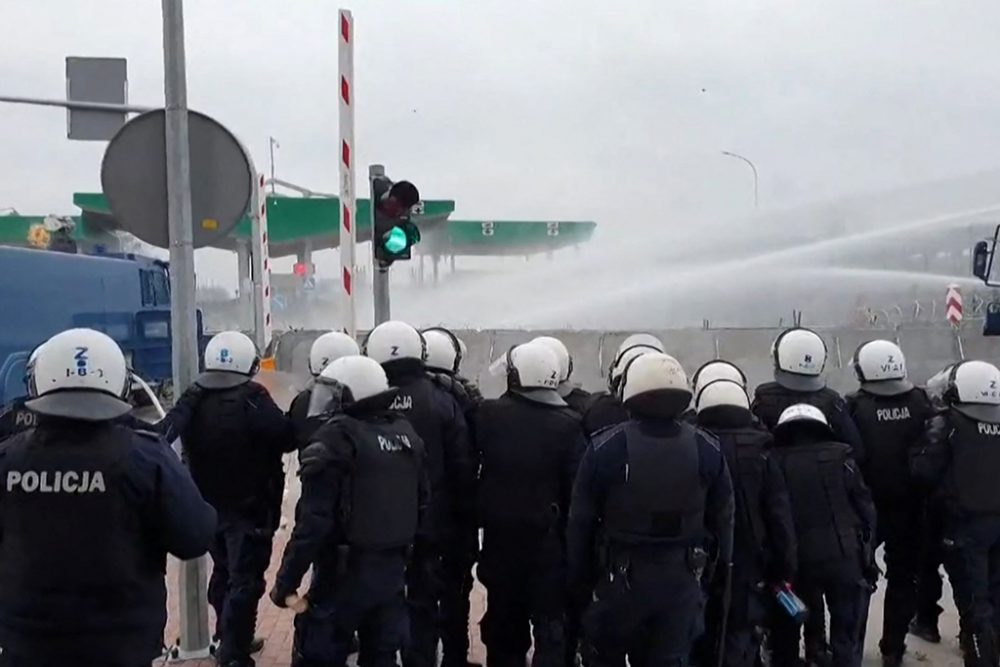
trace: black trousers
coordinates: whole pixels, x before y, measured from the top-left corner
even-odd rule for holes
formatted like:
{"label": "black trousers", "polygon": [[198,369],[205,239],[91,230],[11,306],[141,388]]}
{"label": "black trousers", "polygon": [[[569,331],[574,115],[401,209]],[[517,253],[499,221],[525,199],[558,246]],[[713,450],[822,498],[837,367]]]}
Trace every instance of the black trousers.
{"label": "black trousers", "polygon": [[566,652],[564,632],[564,615],[567,607],[564,545],[561,535],[555,532],[527,536],[524,531],[492,530],[488,527],[484,531],[484,542],[478,571],[480,579],[487,591],[487,608],[480,624],[482,640],[487,650],[487,666],[492,667],[524,667],[526,656],[534,638],[533,667],[564,667]]}
{"label": "black trousers", "polygon": [[878,515],[878,542],[884,546],[886,588],[882,636],[880,646],[883,655],[901,655],[905,649],[905,640],[910,622],[917,610],[917,582],[921,561],[921,551],[924,545],[923,530],[923,508],[918,498],[908,502],[901,500],[896,502],[876,501]]}
{"label": "black trousers", "polygon": [[[870,587],[861,578],[855,567],[847,567],[844,572],[835,572],[811,575],[807,572],[800,572],[795,587],[796,593],[805,601],[809,599],[824,599],[830,615],[830,634],[829,643],[834,667],[860,667],[863,655],[865,629],[871,593]],[[771,644],[772,652],[772,666],[777,667],[796,667],[800,664],[799,647],[802,631],[783,611],[774,613]],[[810,607],[810,616],[815,612]]]}

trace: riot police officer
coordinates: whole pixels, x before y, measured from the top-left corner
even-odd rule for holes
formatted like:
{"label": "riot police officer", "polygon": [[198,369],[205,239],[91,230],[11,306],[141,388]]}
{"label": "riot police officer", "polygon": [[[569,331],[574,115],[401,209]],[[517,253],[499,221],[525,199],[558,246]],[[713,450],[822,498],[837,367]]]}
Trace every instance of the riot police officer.
{"label": "riot police officer", "polygon": [[[824,600],[831,616],[829,646],[834,667],[857,667],[861,664],[868,607],[876,571],[874,561],[875,507],[847,444],[837,442],[822,410],[809,404],[796,404],[783,411],[774,430],[775,446],[770,454],[782,468],[790,496],[798,546],[798,571],[794,585],[804,600]],[[799,625],[787,616],[779,612],[773,619],[772,663],[777,667],[799,665]]]}
{"label": "riot police officer", "polygon": [[[476,539],[475,514],[472,500],[475,494],[476,466],[462,409],[451,395],[439,387],[427,376],[425,363],[426,345],[420,333],[410,325],[396,320],[378,325],[371,331],[364,345],[364,353],[382,365],[392,386],[399,390],[390,407],[398,411],[411,423],[423,442],[427,452],[426,466],[431,490],[431,503],[426,527],[418,537],[407,575],[407,591],[410,610],[411,643],[404,655],[405,667],[433,667],[436,663],[440,627],[452,627],[461,610],[448,607],[444,594],[443,556],[451,550],[464,548]],[[454,656],[464,667],[466,656]]]}
{"label": "riot police officer", "polygon": [[[464,540],[456,539],[445,545],[442,557],[441,627],[442,663],[446,667],[479,667],[468,661],[470,598],[474,583],[472,569],[478,556],[479,548],[478,531],[466,530]],[[421,331],[426,347],[426,367],[430,378],[441,388],[453,396],[465,416],[471,442],[475,442],[474,423],[476,410],[484,399],[476,384],[460,374],[465,349],[461,341],[453,332],[443,327],[432,327]]]}
{"label": "riot police officer", "polygon": [[692,398],[681,364],[665,354],[653,352],[636,357],[623,371],[621,398],[632,419],[598,434],[585,452],[575,483],[568,526],[568,558],[571,587],[577,597],[592,601],[582,619],[590,666],[622,665],[627,653],[632,665],[657,665],[687,664],[693,638],[700,634],[702,602],[701,576],[707,561],[708,543],[715,543],[719,570],[725,572],[731,560],[733,524],[733,492],[725,461],[713,437],[678,419]]}
{"label": "riot police officer", "polygon": [[479,506],[484,538],[478,573],[487,591],[487,610],[481,625],[488,667],[523,667],[530,644],[530,627],[534,627],[534,666],[538,667],[562,667],[566,658],[563,618],[566,609],[565,528],[573,482],[586,441],[578,415],[559,394],[559,360],[547,345],[533,342],[512,348],[506,355],[507,390],[500,398],[485,401],[477,411],[475,424],[476,442],[481,462]]}
{"label": "riot police officer", "polygon": [[860,385],[859,390],[847,397],[849,411],[862,436],[866,458],[861,467],[872,494],[878,515],[876,543],[885,545],[885,555],[887,587],[884,607],[883,630],[880,646],[884,664],[888,667],[900,666],[905,650],[905,636],[916,609],[916,587],[923,529],[923,499],[910,474],[910,456],[924,434],[925,422],[934,414],[928,395],[908,381],[904,355],[895,343],[885,340],[873,340],[860,345],[853,356],[853,366]]}
{"label": "riot police officer", "polygon": [[573,358],[565,344],[560,339],[549,336],[539,336],[531,341],[548,346],[556,355],[559,366],[559,380],[558,393],[571,408],[581,415],[585,412],[591,397],[591,393],[584,390],[572,382]]}
{"label": "riot police officer", "polygon": [[26,403],[35,393],[33,378],[34,365],[41,347],[39,344],[29,355],[25,368],[24,382],[27,394],[12,400],[0,414],[0,441],[15,434],[37,426],[38,415],[26,407]]}
{"label": "riot police officer", "polygon": [[966,665],[970,667],[994,666],[998,663],[997,633],[1000,623],[996,610],[1000,601],[996,584],[1000,577],[1000,498],[996,490],[996,481],[1000,476],[1000,370],[991,364],[981,361],[965,361],[952,367],[944,399],[948,406],[947,411],[931,419],[924,445],[913,458],[913,472],[921,479],[938,486],[946,514],[945,531],[947,550],[945,561],[961,620],[961,641]]}
{"label": "riot police officer", "polygon": [[254,638],[258,603],[265,590],[264,574],[270,561],[273,536],[280,522],[284,480],[282,453],[296,449],[290,423],[264,387],[253,381],[261,362],[255,344],[241,332],[229,331],[218,334],[209,341],[204,354],[204,370],[163,421],[163,433],[181,438],[191,473],[202,493],[219,513],[219,525],[210,553],[214,564],[207,594],[217,616],[216,638],[218,645],[216,656],[222,667],[248,667],[254,664],[250,655],[261,647],[261,641]]}
{"label": "riot police officer", "polygon": [[767,429],[773,430],[782,412],[791,405],[802,403],[813,405],[823,412],[837,439],[851,447],[854,458],[859,461],[864,459],[863,442],[851,418],[844,399],[835,391],[827,387],[823,373],[827,357],[826,344],[818,334],[806,328],[793,328],[782,332],[773,343],[774,381],[757,386],[751,409]]}
{"label": "riot police officer", "polygon": [[608,376],[608,391],[593,394],[585,407],[583,414],[583,425],[586,433],[593,434],[605,428],[627,421],[629,416],[619,397],[619,391],[623,370],[635,357],[652,352],[664,352],[663,344],[651,334],[633,334],[623,341],[609,367]]}
{"label": "riot police officer", "polygon": [[452,395],[459,404],[468,421],[471,422],[472,414],[479,403],[484,399],[476,383],[460,374],[464,354],[461,341],[449,330],[443,327],[432,327],[421,331],[426,347],[426,356],[425,365],[432,380],[440,387]]}
{"label": "riot police officer", "polygon": [[761,650],[761,628],[765,627],[769,591],[794,580],[797,564],[797,547],[789,496],[780,468],[766,453],[772,442],[770,434],[753,421],[746,390],[738,381],[718,379],[700,387],[696,402],[698,426],[716,437],[726,458],[734,489],[735,519],[732,580],[727,623],[719,623],[716,608],[725,614],[724,605],[710,603],[707,619],[710,629],[714,623],[722,627],[706,635],[715,645],[720,635],[724,636],[724,664],[728,667],[753,667]]}
{"label": "riot police officer", "polygon": [[166,554],[189,560],[204,554],[210,544],[215,526],[215,511],[203,500],[191,478],[173,451],[155,433],[137,432],[115,422],[132,409],[124,399],[129,380],[124,356],[114,341],[104,334],[90,329],[72,329],[56,335],[38,352],[34,369],[38,392],[26,405],[43,418],[37,428],[9,438],[0,450],[0,502],[3,506],[0,547],[0,665],[42,667],[72,665],[130,667],[148,663],[161,653],[166,619]]}
{"label": "riot police officer", "polygon": [[295,618],[294,666],[299,667],[341,667],[346,664],[352,635],[357,632],[361,641],[359,663],[371,667],[396,665],[396,654],[406,646],[408,623],[404,597],[406,554],[414,543],[427,498],[423,442],[408,421],[389,408],[396,396],[378,362],[359,356],[345,356],[330,363],[314,387],[310,413],[325,420],[301,455],[302,493],[297,511],[298,519],[284,554],[270,598],[279,606],[298,605],[294,594],[311,563],[327,561],[322,552],[337,553],[337,567],[316,572],[303,611]]}
{"label": "riot police officer", "polygon": [[[945,530],[946,512],[940,494],[929,493],[935,490],[922,484],[921,490],[925,492],[923,507],[923,527],[919,560],[916,594],[916,611],[908,632],[930,643],[940,643],[942,639],[940,634],[938,621],[943,609],[939,604],[944,592],[944,582],[941,570],[945,560]],[[950,364],[929,379],[925,385],[925,392],[936,412],[945,412],[949,409],[946,397],[950,386],[951,370],[955,364]]]}
{"label": "riot police officer", "polygon": [[[345,333],[337,331],[332,331],[321,335],[311,344],[309,359],[309,370],[314,381],[332,361],[345,356],[352,356],[360,354],[360,348],[355,340]],[[288,412],[295,434],[296,443],[300,451],[309,443],[312,435],[319,424],[316,420],[309,420],[308,413],[311,396],[311,383],[293,399]]]}
{"label": "riot police officer", "polygon": [[[773,431],[782,412],[793,404],[805,403],[818,407],[824,414],[837,440],[850,446],[856,460],[860,461],[864,459],[863,444],[856,427],[850,417],[845,401],[837,392],[827,387],[823,373],[827,357],[826,344],[818,334],[806,328],[792,328],[781,333],[772,344],[772,355],[774,367],[774,381],[757,386],[751,409],[766,428]],[[829,648],[826,644],[825,614],[822,599],[805,599],[809,591],[800,591],[811,610],[805,628],[806,653],[809,662],[823,665],[829,661]]]}

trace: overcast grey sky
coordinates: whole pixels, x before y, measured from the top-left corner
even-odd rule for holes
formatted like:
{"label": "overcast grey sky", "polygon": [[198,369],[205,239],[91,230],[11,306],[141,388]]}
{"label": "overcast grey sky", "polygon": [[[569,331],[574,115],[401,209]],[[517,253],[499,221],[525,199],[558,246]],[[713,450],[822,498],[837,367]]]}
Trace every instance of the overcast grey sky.
{"label": "overcast grey sky", "polygon": [[[753,200],[747,167],[718,153],[725,148],[751,157],[760,169],[762,206],[778,206],[1000,167],[1000,2],[965,0],[630,0],[339,0],[355,12],[358,163],[385,162],[393,175],[416,181],[426,198],[454,198],[457,218],[593,219],[607,229],[647,222],[679,226],[692,219],[731,216],[747,210]],[[319,190],[337,190],[337,0],[186,0],[189,103],[232,128],[266,169],[268,135],[278,138],[277,175]],[[0,44],[0,92],[53,98],[64,95],[64,56],[127,56],[132,103],[156,105],[162,102],[161,4],[155,0],[1,0],[4,34]],[[102,144],[67,142],[62,110],[0,105],[0,207],[15,206],[23,212],[72,212],[71,192],[98,189]]]}

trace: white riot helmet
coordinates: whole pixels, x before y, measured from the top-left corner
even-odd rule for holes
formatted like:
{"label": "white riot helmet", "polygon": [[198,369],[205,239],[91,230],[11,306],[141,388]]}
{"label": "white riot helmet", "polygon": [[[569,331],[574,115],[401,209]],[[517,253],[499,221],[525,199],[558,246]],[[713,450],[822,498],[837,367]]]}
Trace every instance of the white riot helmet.
{"label": "white riot helmet", "polygon": [[622,376],[626,367],[635,359],[640,356],[653,353],[660,353],[656,347],[641,344],[623,350],[616,358],[610,369],[609,376],[609,388],[611,393],[617,397],[620,393]]}
{"label": "white riot helmet", "polygon": [[554,352],[557,358],[559,369],[559,379],[560,383],[568,381],[572,373],[573,365],[572,358],[565,344],[557,338],[549,336],[540,336],[533,339],[531,343],[538,343],[544,345]]}
{"label": "white riot helmet", "polygon": [[946,402],[973,419],[993,423],[1000,423],[1000,369],[985,361],[971,360],[959,363],[952,367],[945,397]]}
{"label": "white riot helmet", "polygon": [[363,348],[363,354],[382,364],[408,359],[423,362],[426,357],[426,344],[422,336],[417,329],[406,323],[399,321],[390,321],[380,324],[372,329],[365,341]]}
{"label": "white riot helmet", "polygon": [[335,359],[322,370],[312,388],[308,413],[309,417],[328,416],[342,409],[346,410],[377,397],[379,404],[387,404],[396,393],[390,388],[386,374],[381,365],[373,359],[359,355],[349,355]]}
{"label": "white riot helmet", "polygon": [[802,426],[807,426],[829,435],[833,435],[825,414],[819,408],[809,404],[802,403],[790,406],[782,412],[775,427],[774,432],[784,431],[791,427]]}
{"label": "white riot helmet", "polygon": [[698,393],[695,400],[695,408],[698,413],[716,407],[728,406],[749,410],[750,406],[750,401],[744,386],[737,381],[726,379],[718,379],[704,385]]}
{"label": "white riot helmet", "polygon": [[691,396],[686,374],[679,362],[667,354],[653,351],[633,357],[623,369],[620,394],[622,402],[629,411],[654,417],[669,418],[677,418],[690,404]]}
{"label": "white riot helmet", "polygon": [[793,328],[783,332],[775,339],[772,349],[775,369],[774,373],[776,382],[786,388],[795,391],[806,392],[817,391],[826,387],[822,375],[827,355],[826,345],[822,338],[812,330],[801,328]]}
{"label": "white riot helmet", "polygon": [[457,374],[463,357],[462,346],[457,337],[449,330],[442,327],[433,327],[421,331],[426,347],[426,366],[430,369],[436,370],[451,374]]}
{"label": "white riot helmet", "polygon": [[68,330],[54,336],[40,347],[34,363],[34,380],[37,396],[26,402],[27,407],[39,414],[94,422],[113,420],[130,412],[132,408],[124,399],[129,386],[129,376],[124,355],[115,341],[105,334],[91,329],[81,328]]}
{"label": "white riot helmet", "polygon": [[703,364],[695,373],[692,379],[692,386],[696,402],[701,389],[718,380],[728,380],[737,383],[745,389],[747,383],[745,374],[733,363],[720,359],[716,359]]}
{"label": "white riot helmet", "polygon": [[249,337],[239,331],[225,331],[214,336],[207,344],[204,355],[204,371],[197,380],[197,384],[206,389],[227,389],[247,383],[258,372],[260,364],[260,356],[254,343]]}
{"label": "white riot helmet", "polygon": [[616,357],[620,356],[627,349],[638,346],[642,346],[654,348],[658,352],[665,352],[665,347],[660,339],[648,333],[637,333],[629,336],[621,343],[616,352]]}
{"label": "white riot helmet", "polygon": [[310,349],[309,366],[310,372],[314,377],[320,374],[324,368],[336,359],[346,356],[360,355],[360,348],[355,340],[347,334],[339,331],[331,331],[320,336],[314,341]]}
{"label": "white riot helmet", "polygon": [[505,362],[508,389],[547,404],[562,406],[566,404],[556,390],[559,383],[559,365],[557,356],[550,348],[542,344],[532,342],[515,346],[507,351]]}
{"label": "white riot helmet", "polygon": [[855,352],[853,359],[855,374],[863,390],[869,393],[882,396],[895,396],[909,391],[914,387],[907,379],[905,358],[899,346],[889,340],[874,340],[861,344]]}

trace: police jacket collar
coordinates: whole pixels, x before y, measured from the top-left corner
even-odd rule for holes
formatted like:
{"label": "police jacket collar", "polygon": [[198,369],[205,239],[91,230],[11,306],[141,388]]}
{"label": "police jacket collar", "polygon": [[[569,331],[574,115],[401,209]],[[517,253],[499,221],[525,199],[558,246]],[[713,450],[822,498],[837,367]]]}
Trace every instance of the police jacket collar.
{"label": "police jacket collar", "polygon": [[555,407],[565,407],[567,404],[556,390],[540,388],[533,388],[529,389],[510,389],[509,393],[531,402],[542,404]]}
{"label": "police jacket collar", "polygon": [[776,426],[773,432],[774,440],[776,447],[788,447],[807,446],[825,442],[830,442],[834,440],[833,432],[826,426],[818,422],[796,421]]}
{"label": "police jacket collar", "polygon": [[720,405],[701,410],[697,416],[697,425],[707,428],[722,428],[726,429],[748,427],[753,424],[753,415],[749,410],[738,406],[726,405]]}
{"label": "police jacket collar", "polygon": [[374,414],[383,413],[389,410],[399,391],[397,387],[390,387],[387,391],[368,397],[359,401],[345,403],[340,407],[344,413],[350,416],[361,419]]}
{"label": "police jacket collar", "polygon": [[234,388],[248,383],[252,378],[248,375],[227,371],[209,370],[202,373],[196,380],[196,384],[205,389],[212,390],[218,390]]}
{"label": "police jacket collar", "polygon": [[423,361],[418,359],[406,358],[387,362],[383,364],[383,368],[391,385],[397,385],[413,379],[426,376],[426,367]]}
{"label": "police jacket collar", "polygon": [[868,382],[861,382],[860,387],[861,391],[876,396],[881,396],[885,397],[901,395],[910,391],[914,388],[914,385],[906,379],[896,379],[892,380],[887,380]]}

